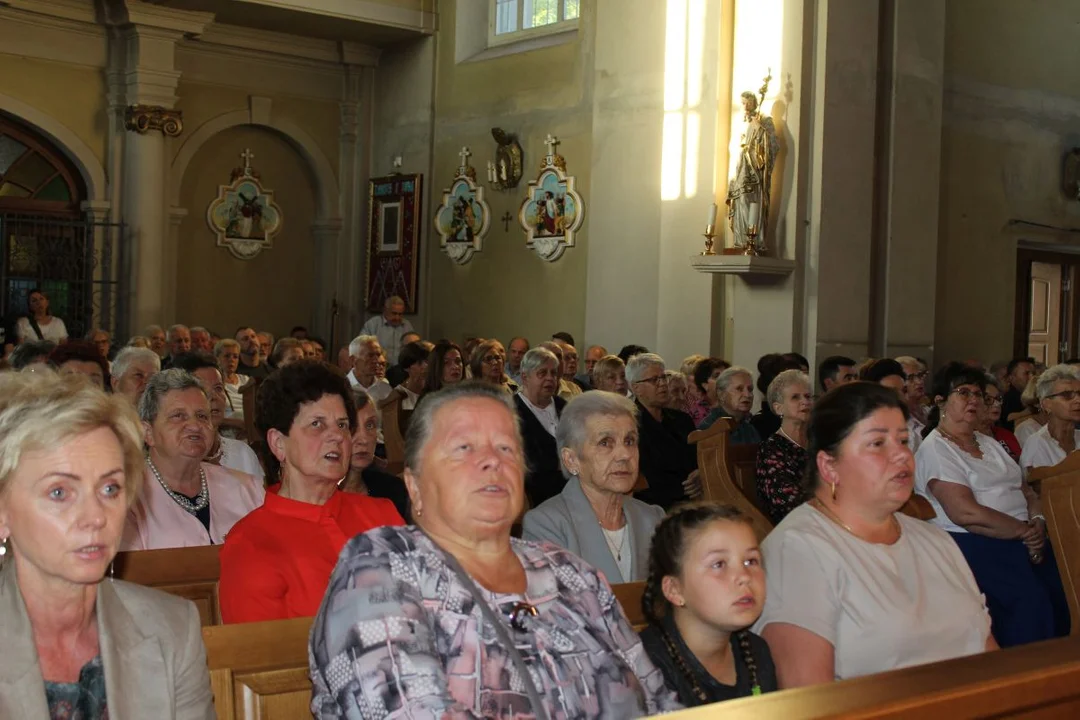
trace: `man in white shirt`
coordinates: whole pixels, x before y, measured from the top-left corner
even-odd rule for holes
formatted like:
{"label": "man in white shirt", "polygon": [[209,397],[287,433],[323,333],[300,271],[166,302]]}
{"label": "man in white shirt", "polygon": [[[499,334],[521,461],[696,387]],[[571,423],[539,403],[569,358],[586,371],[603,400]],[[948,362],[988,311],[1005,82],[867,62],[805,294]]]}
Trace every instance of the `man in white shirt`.
{"label": "man in white shirt", "polygon": [[368,320],[361,329],[361,334],[375,336],[389,358],[396,361],[403,345],[403,336],[414,331],[411,323],[403,317],[405,306],[404,300],[397,296],[392,296],[385,301],[383,313]]}
{"label": "man in white shirt", "polygon": [[391,387],[385,379],[377,376],[379,365],[383,357],[383,350],[377,337],[365,334],[360,334],[349,344],[349,352],[353,365],[347,376],[352,387],[362,389],[378,404],[389,396]]}

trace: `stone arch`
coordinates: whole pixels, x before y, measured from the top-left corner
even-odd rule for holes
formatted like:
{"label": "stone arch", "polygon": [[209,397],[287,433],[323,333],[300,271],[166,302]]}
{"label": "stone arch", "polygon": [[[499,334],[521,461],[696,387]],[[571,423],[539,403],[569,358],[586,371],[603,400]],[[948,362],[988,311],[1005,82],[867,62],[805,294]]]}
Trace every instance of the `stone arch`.
{"label": "stone arch", "polygon": [[172,162],[170,172],[170,200],[173,207],[178,207],[182,181],[188,165],[197,152],[210,138],[223,131],[233,127],[248,125],[270,129],[283,138],[302,156],[311,170],[315,180],[316,220],[322,222],[340,218],[340,204],[337,180],[329,161],[312,137],[297,124],[286,118],[276,117],[256,118],[250,110],[239,110],[222,114],[204,123],[186,138]]}
{"label": "stone arch", "polygon": [[98,204],[108,202],[107,183],[105,172],[101,162],[87,144],[71,130],[54,118],[41,110],[13,97],[0,93],[0,109],[13,115],[33,126],[52,141],[56,146],[73,163],[85,182],[88,202]]}

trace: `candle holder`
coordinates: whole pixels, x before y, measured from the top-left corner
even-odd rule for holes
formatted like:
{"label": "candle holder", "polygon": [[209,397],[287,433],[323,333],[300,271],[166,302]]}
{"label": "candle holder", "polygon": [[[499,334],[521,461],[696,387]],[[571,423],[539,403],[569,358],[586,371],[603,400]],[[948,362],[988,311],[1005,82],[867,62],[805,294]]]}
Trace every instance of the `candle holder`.
{"label": "candle holder", "polygon": [[762,254],[759,250],[756,244],[756,239],[759,233],[758,225],[754,224],[747,227],[746,234],[748,241],[742,253],[747,256],[759,256]]}
{"label": "candle holder", "polygon": [[703,256],[713,256],[717,254],[714,249],[714,238],[717,237],[714,225],[711,224],[706,227],[705,233],[703,235],[705,238],[705,250],[700,254]]}

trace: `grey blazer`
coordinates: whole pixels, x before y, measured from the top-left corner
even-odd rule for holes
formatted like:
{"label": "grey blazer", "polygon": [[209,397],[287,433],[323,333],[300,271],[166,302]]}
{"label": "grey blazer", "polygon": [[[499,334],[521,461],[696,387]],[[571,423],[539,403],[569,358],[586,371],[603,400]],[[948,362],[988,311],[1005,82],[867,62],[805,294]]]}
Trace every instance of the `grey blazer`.
{"label": "grey blazer", "polygon": [[[106,579],[99,584],[96,603],[100,649],[104,670],[109,717],[115,720],[135,720],[152,717],[168,720],[202,720],[216,718],[198,612],[190,601],[137,585]],[[0,634],[4,648],[0,655],[0,718],[18,718],[22,720],[49,720],[49,713],[31,627],[10,556],[0,572]]]}
{"label": "grey blazer", "polygon": [[526,513],[523,520],[523,539],[533,541],[549,541],[574,553],[604,573],[610,583],[645,581],[648,570],[648,557],[651,539],[655,528],[665,515],[664,510],[658,506],[648,504],[627,496],[623,506],[628,529],[631,557],[631,576],[624,579],[603,535],[597,518],[582,489],[579,478],[569,479],[561,493]]}

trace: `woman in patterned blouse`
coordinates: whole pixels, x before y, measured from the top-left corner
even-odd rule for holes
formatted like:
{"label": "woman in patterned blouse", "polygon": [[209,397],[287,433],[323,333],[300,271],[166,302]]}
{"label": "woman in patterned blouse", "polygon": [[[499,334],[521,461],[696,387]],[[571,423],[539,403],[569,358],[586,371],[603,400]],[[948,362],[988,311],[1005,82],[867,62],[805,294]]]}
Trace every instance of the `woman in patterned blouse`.
{"label": "woman in patterned blouse", "polygon": [[803,502],[804,495],[802,483],[807,465],[807,426],[813,401],[809,378],[805,373],[792,369],[780,373],[768,386],[767,400],[771,408],[781,419],[781,429],[760,444],[756,465],[756,483],[759,496],[765,504],[772,521],[777,525],[792,510]]}
{"label": "woman in patterned blouse", "polygon": [[312,713],[318,718],[446,717],[451,718],[634,718],[681,707],[657,668],[650,662],[602,574],[568,552],[550,544],[511,539],[511,527],[522,509],[524,466],[517,416],[498,385],[468,382],[437,392],[415,411],[406,439],[405,480],[410,493],[416,526],[374,529],[351,540],[342,553],[310,635],[310,670],[313,682]]}

